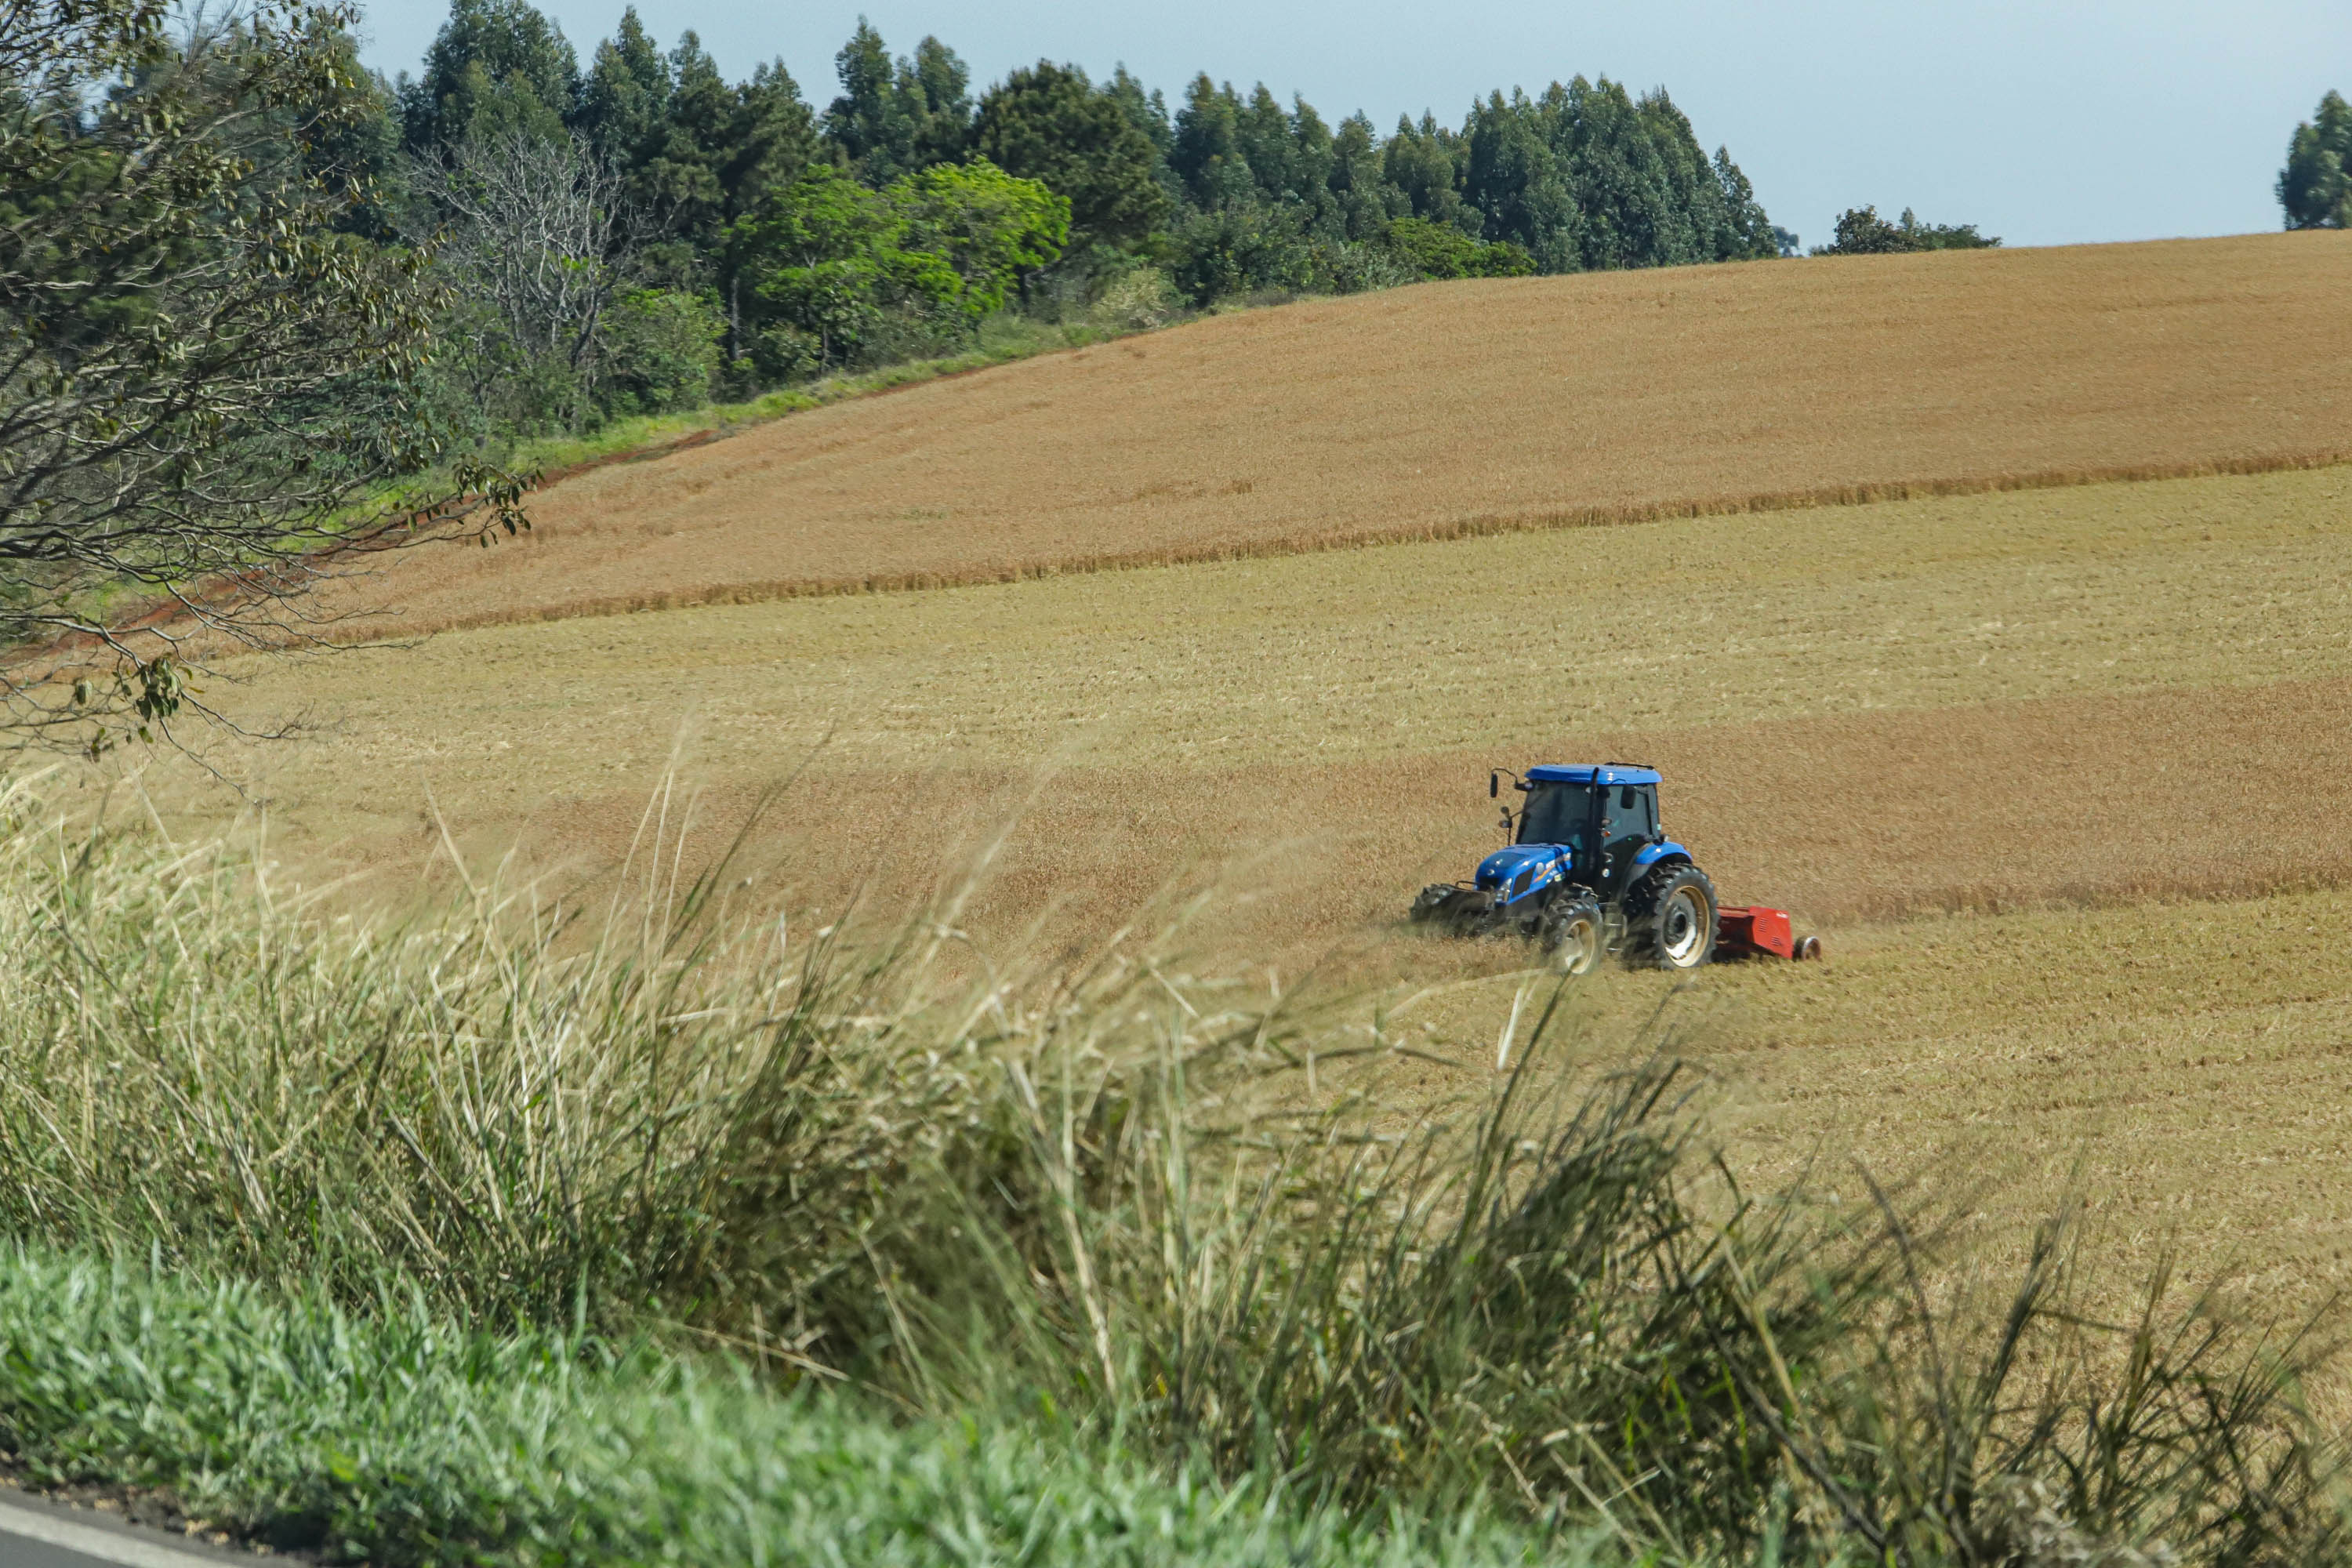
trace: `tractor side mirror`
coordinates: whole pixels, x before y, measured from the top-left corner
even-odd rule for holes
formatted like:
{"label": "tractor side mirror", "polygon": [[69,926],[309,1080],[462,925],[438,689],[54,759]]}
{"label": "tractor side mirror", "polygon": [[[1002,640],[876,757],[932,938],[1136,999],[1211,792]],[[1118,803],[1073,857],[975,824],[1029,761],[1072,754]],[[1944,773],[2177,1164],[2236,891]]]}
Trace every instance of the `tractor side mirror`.
{"label": "tractor side mirror", "polygon": [[1498,798],[1499,793],[1499,773],[1490,770],[1490,799]]}

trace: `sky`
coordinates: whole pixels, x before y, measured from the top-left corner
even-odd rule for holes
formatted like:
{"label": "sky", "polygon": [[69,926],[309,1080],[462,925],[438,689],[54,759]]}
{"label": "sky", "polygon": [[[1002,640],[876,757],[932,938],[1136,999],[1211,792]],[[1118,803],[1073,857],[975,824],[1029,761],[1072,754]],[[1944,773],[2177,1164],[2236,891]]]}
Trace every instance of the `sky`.
{"label": "sky", "polygon": [[[1360,109],[1385,132],[1402,112],[1458,125],[1468,102],[1492,89],[1608,75],[1636,89],[1665,86],[1706,147],[1727,144],[1776,223],[1820,244],[1843,209],[1869,203],[1889,217],[1910,206],[1927,222],[1971,223],[2018,246],[2271,231],[2280,225],[2273,187],[2291,132],[2331,87],[2352,94],[2352,5],[2344,0],[1651,0],[1605,4],[1502,0],[1465,8],[1415,0],[1204,0],[1133,10],[1095,0],[981,4],[969,0],[640,0],[639,16],[665,47],[692,28],[730,79],[779,57],[819,110],[835,94],[833,58],[863,13],[899,54],[934,34],[970,63],[977,89],[1041,58],[1077,63],[1100,79],[1120,63],[1171,100],[1195,73],[1307,98],[1329,122]],[[447,0],[365,0],[366,62],[389,75],[415,68],[446,13]],[[586,60],[620,19],[624,0],[539,0]]]}

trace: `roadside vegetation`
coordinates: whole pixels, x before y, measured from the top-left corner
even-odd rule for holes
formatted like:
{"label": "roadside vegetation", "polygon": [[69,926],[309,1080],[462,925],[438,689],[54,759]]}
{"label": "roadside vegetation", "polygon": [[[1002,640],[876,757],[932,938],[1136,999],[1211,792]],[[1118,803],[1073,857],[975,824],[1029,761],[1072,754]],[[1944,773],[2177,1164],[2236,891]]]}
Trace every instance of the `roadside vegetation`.
{"label": "roadside vegetation", "polygon": [[1410,1048],[1297,1000],[1268,1005],[1117,944],[1081,966],[954,977],[952,903],[901,928],[800,930],[773,912],[726,905],[724,874],[688,880],[651,845],[626,898],[574,916],[492,880],[398,921],[341,915],[229,847],[77,837],[19,790],[0,865],[0,925],[16,957],[0,1004],[0,1212],[21,1247],[0,1265],[0,1425],[30,1479],[144,1489],[236,1533],[374,1561],[816,1558],[822,1540],[944,1542],[970,1560],[1015,1534],[1045,1561],[1079,1560],[1118,1533],[1132,1562],[1621,1557],[1663,1560],[2318,1563],[2341,1550],[2334,1449],[2299,1405],[2323,1342],[2238,1323],[2158,1273],[2139,1318],[2105,1328],[2077,1310],[2088,1269],[2060,1215],[2009,1266],[1948,1249],[1948,1215],[1898,1191],[1848,1207],[1741,1187],[1704,1138],[1702,1089],[1668,1050],[1575,1043],[1539,1019],[1517,1069],[1401,1140],[1376,1135],[1350,1077]]}
{"label": "roadside vegetation", "polygon": [[583,434],[553,433],[520,439],[508,450],[507,464],[551,483],[581,468],[653,456],[777,418],[840,402],[1046,353],[1080,347],[1164,324],[1173,319],[1111,309],[1065,324],[1003,311],[980,321],[966,347],[945,356],[903,361],[864,371],[838,373],[737,402],[709,403],[672,412],[618,417]]}

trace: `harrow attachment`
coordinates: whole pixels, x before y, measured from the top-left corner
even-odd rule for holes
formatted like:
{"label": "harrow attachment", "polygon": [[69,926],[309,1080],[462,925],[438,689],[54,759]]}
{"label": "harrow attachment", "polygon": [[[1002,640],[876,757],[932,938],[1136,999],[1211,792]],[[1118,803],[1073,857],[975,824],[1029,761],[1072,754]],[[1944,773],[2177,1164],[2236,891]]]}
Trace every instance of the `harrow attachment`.
{"label": "harrow attachment", "polygon": [[1717,931],[1714,957],[1718,961],[1771,957],[1797,961],[1819,961],[1822,955],[1819,937],[1811,934],[1800,938],[1794,934],[1789,911],[1759,906],[1721,908],[1717,912]]}

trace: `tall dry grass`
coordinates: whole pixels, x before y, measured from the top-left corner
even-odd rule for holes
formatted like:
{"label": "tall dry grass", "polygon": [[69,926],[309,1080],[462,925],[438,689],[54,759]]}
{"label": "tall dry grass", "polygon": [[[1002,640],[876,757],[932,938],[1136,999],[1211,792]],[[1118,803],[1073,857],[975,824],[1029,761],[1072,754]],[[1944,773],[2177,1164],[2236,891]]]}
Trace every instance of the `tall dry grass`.
{"label": "tall dry grass", "polygon": [[2321,1563],[2343,1552],[2334,1446],[2301,1415],[2296,1392],[2322,1347],[2264,1338],[2154,1281],[2142,1321],[2109,1330],[2076,1310],[2076,1254],[2058,1224],[1990,1305],[1922,1206],[1891,1196],[1848,1218],[1793,1191],[1750,1195],[1709,1152],[1690,1074],[1667,1054],[1599,1072],[1544,1013],[1515,1072],[1400,1142],[1341,1092],[1350,1068],[1404,1048],[1292,1005],[1256,1007],[1119,941],[1066,971],[950,966],[955,903],[858,939],[729,907],[725,867],[697,876],[649,847],[624,900],[586,918],[490,878],[404,921],[368,921],[280,886],[251,850],[76,837],[17,787],[0,858],[0,935],[16,957],[0,992],[0,1221],[19,1237],[133,1251],[371,1303],[410,1290],[462,1320],[646,1327],[901,1411],[1040,1410],[1072,1439],[1286,1488],[1360,1513],[1487,1500],[1548,1530],[1602,1529],[1641,1557],[1871,1557],[1891,1562]]}

